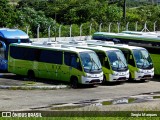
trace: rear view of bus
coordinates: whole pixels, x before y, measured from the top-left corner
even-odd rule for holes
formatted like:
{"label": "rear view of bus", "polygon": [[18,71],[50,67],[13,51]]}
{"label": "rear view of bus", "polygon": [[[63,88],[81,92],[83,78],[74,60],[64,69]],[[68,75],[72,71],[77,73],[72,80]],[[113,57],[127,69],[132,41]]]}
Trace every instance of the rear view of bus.
{"label": "rear view of bus", "polygon": [[117,48],[121,50],[125,56],[126,60],[127,60],[130,73],[130,79],[135,80],[148,80],[153,78],[154,74],[154,69],[153,65],[152,60],[148,52],[145,48],[133,46],[129,46],[124,44],[115,44],[114,46],[113,42],[111,45],[109,42],[102,41],[90,40],[89,39],[88,44],[101,45],[105,47]]}
{"label": "rear view of bus", "polygon": [[21,30],[17,29],[1,28],[0,31],[0,70],[6,71],[7,70],[8,62],[8,48],[10,43],[16,43],[21,42],[25,43],[30,42],[29,37],[26,33]]}

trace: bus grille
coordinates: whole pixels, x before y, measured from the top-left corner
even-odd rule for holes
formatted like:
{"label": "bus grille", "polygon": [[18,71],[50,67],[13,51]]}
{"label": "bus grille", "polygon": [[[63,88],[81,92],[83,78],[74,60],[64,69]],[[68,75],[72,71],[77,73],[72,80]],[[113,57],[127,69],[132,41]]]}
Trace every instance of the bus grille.
{"label": "bus grille", "polygon": [[122,77],[120,78],[116,79],[120,81],[123,80],[127,80],[126,77]]}
{"label": "bus grille", "polygon": [[100,83],[100,80],[98,79],[93,79],[95,80],[92,80],[88,83]]}

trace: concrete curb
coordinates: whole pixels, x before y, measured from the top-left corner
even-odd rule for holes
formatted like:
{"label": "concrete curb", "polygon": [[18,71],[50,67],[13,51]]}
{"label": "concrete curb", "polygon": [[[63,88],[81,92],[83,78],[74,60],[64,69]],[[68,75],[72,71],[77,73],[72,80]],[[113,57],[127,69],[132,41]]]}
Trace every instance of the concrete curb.
{"label": "concrete curb", "polygon": [[52,90],[61,89],[65,89],[69,87],[66,85],[62,85],[48,86],[10,86],[0,85],[0,89],[4,89],[13,90]]}

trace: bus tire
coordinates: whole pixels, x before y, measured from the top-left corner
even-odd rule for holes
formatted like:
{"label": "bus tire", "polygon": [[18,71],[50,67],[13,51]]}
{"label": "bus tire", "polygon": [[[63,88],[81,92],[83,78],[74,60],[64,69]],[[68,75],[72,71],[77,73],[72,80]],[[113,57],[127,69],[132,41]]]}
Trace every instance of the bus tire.
{"label": "bus tire", "polygon": [[133,80],[132,75],[131,77],[131,73],[129,73],[129,77],[128,81],[132,82]]}
{"label": "bus tire", "polygon": [[70,81],[71,85],[71,88],[75,89],[78,88],[78,81],[77,77],[72,77]]}
{"label": "bus tire", "polygon": [[33,70],[29,70],[27,74],[28,78],[30,79],[34,79],[35,77],[34,71]]}
{"label": "bus tire", "polygon": [[106,79],[105,75],[103,75],[103,79],[102,84],[106,84]]}

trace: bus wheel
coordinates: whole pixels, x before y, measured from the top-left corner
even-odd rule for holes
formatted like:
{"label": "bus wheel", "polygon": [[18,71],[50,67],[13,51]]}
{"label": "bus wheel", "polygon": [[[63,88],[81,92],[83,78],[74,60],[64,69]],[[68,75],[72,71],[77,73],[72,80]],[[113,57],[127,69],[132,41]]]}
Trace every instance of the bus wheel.
{"label": "bus wheel", "polygon": [[31,78],[31,80],[35,78],[35,74],[34,73],[32,70],[29,70],[27,75],[30,80]]}
{"label": "bus wheel", "polygon": [[132,75],[131,77],[131,73],[129,73],[129,77],[128,81],[132,82],[133,80]]}
{"label": "bus wheel", "polygon": [[103,75],[103,79],[102,84],[106,84],[106,79],[105,75]]}
{"label": "bus wheel", "polygon": [[71,78],[71,82],[70,80],[71,84],[71,88],[75,89],[78,88],[78,79],[75,77]]}

